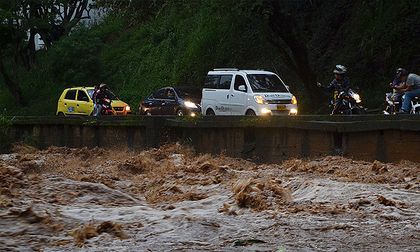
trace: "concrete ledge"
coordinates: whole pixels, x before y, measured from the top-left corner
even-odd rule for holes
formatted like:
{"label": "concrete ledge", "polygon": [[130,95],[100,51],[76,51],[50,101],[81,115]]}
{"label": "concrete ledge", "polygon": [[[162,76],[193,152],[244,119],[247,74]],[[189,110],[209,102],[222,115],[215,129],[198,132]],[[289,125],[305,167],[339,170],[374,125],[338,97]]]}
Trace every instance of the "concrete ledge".
{"label": "concrete ledge", "polygon": [[209,117],[189,118],[167,117],[142,117],[138,116],[120,117],[106,117],[99,119],[83,117],[62,118],[56,117],[16,117],[10,118],[11,124],[9,135],[13,141],[28,141],[42,148],[53,145],[75,147],[92,147],[138,149],[157,147],[165,143],[180,142],[194,146],[197,151],[216,154],[223,152],[231,156],[251,159],[262,162],[276,162],[293,157],[312,157],[338,154],[364,160],[398,161],[405,159],[420,162],[420,156],[418,152],[420,144],[420,116],[398,116],[365,115],[361,116],[333,116],[259,117]]}

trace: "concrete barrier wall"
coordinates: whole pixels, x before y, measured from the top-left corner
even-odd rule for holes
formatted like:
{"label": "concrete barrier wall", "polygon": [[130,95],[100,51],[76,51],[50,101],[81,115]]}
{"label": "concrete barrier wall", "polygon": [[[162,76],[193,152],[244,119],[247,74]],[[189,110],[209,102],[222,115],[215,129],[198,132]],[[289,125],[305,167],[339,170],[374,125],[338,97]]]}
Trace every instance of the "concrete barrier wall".
{"label": "concrete barrier wall", "polygon": [[41,148],[45,148],[49,146],[88,147],[96,147],[120,149],[132,149],[139,150],[154,147],[158,147],[163,144],[179,142],[193,146],[198,152],[215,154],[224,153],[230,156],[250,159],[260,162],[277,162],[294,157],[314,157],[328,155],[341,155],[369,161],[375,160],[396,162],[402,160],[408,160],[420,162],[420,118],[411,116],[394,117],[372,116],[344,117],[316,116],[282,117],[253,118],[247,117],[211,117],[194,119],[190,118],[158,117],[133,117],[124,118],[106,118],[99,120],[88,118],[57,118],[53,117],[37,118],[12,118],[12,125],[9,130],[9,136],[14,142],[22,141],[34,144]]}

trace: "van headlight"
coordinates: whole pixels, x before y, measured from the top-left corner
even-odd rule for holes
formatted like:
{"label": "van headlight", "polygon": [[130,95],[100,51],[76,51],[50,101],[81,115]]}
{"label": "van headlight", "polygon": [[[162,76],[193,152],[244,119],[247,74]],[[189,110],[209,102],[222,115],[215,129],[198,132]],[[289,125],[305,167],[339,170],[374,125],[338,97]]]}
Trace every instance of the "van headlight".
{"label": "van headlight", "polygon": [[292,108],[289,113],[291,115],[297,115],[298,114],[298,110],[294,108]]}
{"label": "van headlight", "polygon": [[184,106],[188,108],[195,109],[197,109],[198,108],[196,104],[190,101],[184,101]]}
{"label": "van headlight", "polygon": [[256,95],[255,94],[254,99],[257,104],[267,104],[267,103],[264,97],[260,95]]}
{"label": "van headlight", "polygon": [[261,114],[265,115],[269,115],[273,112],[271,110],[266,108],[262,108],[261,110]]}
{"label": "van headlight", "polygon": [[292,96],[292,98],[291,102],[293,105],[297,105],[297,98],[294,96]]}

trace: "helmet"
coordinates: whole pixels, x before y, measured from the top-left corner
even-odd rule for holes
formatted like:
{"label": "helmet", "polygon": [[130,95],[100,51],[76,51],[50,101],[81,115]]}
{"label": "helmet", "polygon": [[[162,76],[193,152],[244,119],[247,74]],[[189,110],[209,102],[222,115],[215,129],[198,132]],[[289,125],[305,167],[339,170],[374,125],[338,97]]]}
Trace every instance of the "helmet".
{"label": "helmet", "polygon": [[101,89],[103,89],[107,88],[107,84],[103,83],[99,85],[100,90]]}
{"label": "helmet", "polygon": [[403,76],[407,76],[409,74],[407,70],[403,68],[398,68],[396,72],[396,78],[399,78]]}
{"label": "helmet", "polygon": [[347,73],[347,68],[345,66],[341,65],[336,65],[334,70],[333,73],[336,74],[343,75]]}

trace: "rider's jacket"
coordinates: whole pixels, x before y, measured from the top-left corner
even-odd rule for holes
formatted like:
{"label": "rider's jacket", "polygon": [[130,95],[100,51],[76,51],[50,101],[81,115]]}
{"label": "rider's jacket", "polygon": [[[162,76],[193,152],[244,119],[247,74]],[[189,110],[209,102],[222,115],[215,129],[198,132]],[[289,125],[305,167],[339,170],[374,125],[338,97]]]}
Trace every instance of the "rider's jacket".
{"label": "rider's jacket", "polygon": [[325,88],[329,91],[332,92],[339,91],[337,92],[344,91],[348,91],[350,87],[350,81],[348,77],[344,77],[343,79],[339,81],[335,79]]}
{"label": "rider's jacket", "polygon": [[104,90],[100,90],[100,88],[94,95],[94,100],[96,104],[98,104],[102,105],[103,103],[103,99],[106,98],[106,95]]}

